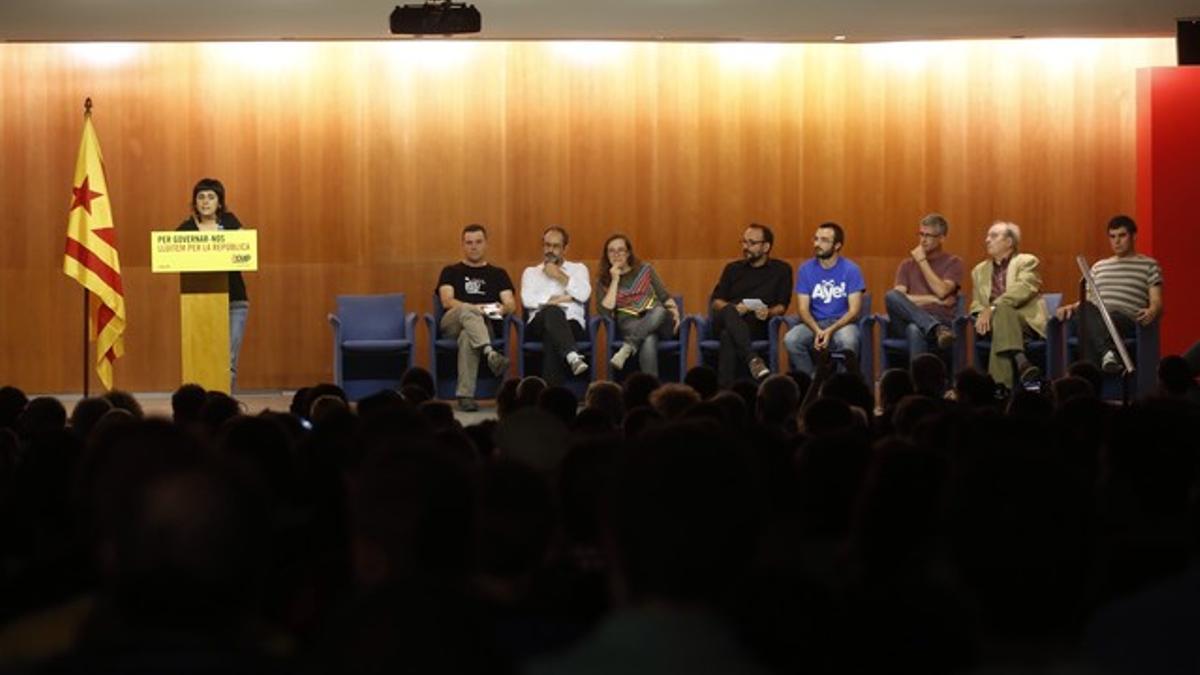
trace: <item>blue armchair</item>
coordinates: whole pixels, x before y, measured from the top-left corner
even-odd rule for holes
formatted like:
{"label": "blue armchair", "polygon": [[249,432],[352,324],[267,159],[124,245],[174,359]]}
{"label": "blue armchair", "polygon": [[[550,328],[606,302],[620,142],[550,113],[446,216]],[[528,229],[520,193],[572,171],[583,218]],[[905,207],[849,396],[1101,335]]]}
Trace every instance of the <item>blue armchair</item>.
{"label": "blue armchair", "polygon": [[[687,369],[686,363],[690,322],[681,318],[685,318],[683,296],[674,296],[675,303],[679,309],[681,320],[678,334],[674,339],[664,340],[659,337],[655,339],[658,356],[660,381],[682,382]],[[613,355],[625,342],[617,333],[616,322],[612,319],[602,318],[606,331],[607,354]],[[609,369],[610,379],[621,383],[630,373],[641,371],[637,358],[631,358],[622,370]]]}
{"label": "blue armchair", "polygon": [[[430,337],[428,346],[430,370],[435,383],[436,396],[440,399],[455,399],[458,376],[458,338],[443,336],[440,331],[440,324],[445,311],[436,290],[433,294],[433,313],[426,313],[423,318]],[[495,376],[487,365],[486,359],[480,358],[475,397],[480,398],[494,398],[504,378]],[[507,356],[508,350],[510,328],[514,319],[510,316],[503,321],[502,335],[492,337],[491,343],[493,348]]]}
{"label": "blue armchair", "polygon": [[[700,363],[717,370],[720,348],[720,339],[713,331],[713,318],[711,312],[706,316],[697,314],[687,317],[683,323],[688,325],[687,331],[696,335]],[[778,371],[780,340],[778,335],[779,317],[774,317],[768,323],[768,338],[763,340],[753,340],[750,348],[760,356],[765,356],[766,364],[774,372]],[[751,378],[747,364],[738,364],[738,378]],[[681,334],[684,329],[681,324]]]}
{"label": "blue armchair", "polygon": [[[576,343],[576,351],[583,355],[590,367],[581,375],[574,375],[568,371],[564,385],[582,401],[588,386],[595,378],[597,367],[596,360],[597,332],[602,319],[598,317],[591,317],[588,303],[584,303],[585,322],[587,334],[586,339]],[[518,349],[518,372],[523,376],[541,376],[544,347],[541,341],[527,340],[526,333],[528,322],[528,310],[521,319],[513,319],[517,329]]]}
{"label": "blue armchair", "polygon": [[384,389],[397,388],[403,374],[412,364],[416,313],[405,313],[405,295],[401,293],[376,295],[339,295],[336,299],[336,312],[327,316],[333,331],[333,366],[335,383],[345,391],[349,399],[355,401]]}
{"label": "blue armchair", "polygon": [[[1026,340],[1025,351],[1030,361],[1039,364],[1045,377],[1054,378],[1060,376],[1064,369],[1062,362],[1063,353],[1062,344],[1062,322],[1054,316],[1062,300],[1062,293],[1044,293],[1043,297],[1046,303],[1048,316],[1045,339]],[[977,368],[986,372],[992,342],[987,339],[976,339],[974,343],[974,362]],[[955,322],[964,329],[960,334],[971,331],[974,325],[974,318],[970,316],[963,316]]]}
{"label": "blue armchair", "polygon": [[[1135,334],[1130,337],[1125,337],[1123,341],[1135,364],[1134,378],[1131,394],[1136,397],[1154,392],[1157,385],[1157,371],[1160,355],[1159,320],[1147,326],[1136,324]],[[1082,357],[1082,351],[1080,347],[1076,317],[1064,323],[1063,328],[1067,365]],[[1107,399],[1123,399],[1121,376],[1105,374],[1104,379],[1103,391],[1099,392],[1101,397]]]}
{"label": "blue armchair", "polygon": [[[930,348],[925,337],[915,325],[909,324],[905,329],[903,337],[899,335],[900,331],[893,328],[889,316],[885,313],[874,315],[874,320],[879,326],[878,360],[880,365],[881,372],[890,368],[904,368],[919,354],[928,352],[938,353],[936,347]],[[953,326],[956,336],[955,344],[950,353],[949,369],[951,374],[962,368],[967,362],[966,330],[961,320],[965,313],[966,299],[961,292],[958,296],[955,314],[956,318]]]}
{"label": "blue armchair", "polygon": [[[859,370],[869,383],[874,378],[874,355],[872,330],[875,320],[871,314],[872,295],[864,291],[858,321],[860,344],[858,353],[859,359]],[[787,330],[799,325],[800,319],[798,315],[786,315],[775,320],[782,321]],[[839,360],[843,358],[840,354],[832,353],[833,360]],[[773,329],[772,336],[778,332]]]}

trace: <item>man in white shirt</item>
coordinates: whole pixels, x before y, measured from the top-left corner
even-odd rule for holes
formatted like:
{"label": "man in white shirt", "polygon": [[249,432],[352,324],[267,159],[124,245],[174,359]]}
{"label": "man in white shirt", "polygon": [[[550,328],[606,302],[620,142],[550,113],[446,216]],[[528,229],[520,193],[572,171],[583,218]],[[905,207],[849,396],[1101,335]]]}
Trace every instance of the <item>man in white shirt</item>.
{"label": "man in white shirt", "polygon": [[567,375],[564,366],[574,375],[581,375],[589,366],[576,349],[576,342],[586,339],[585,306],[591,292],[588,269],[582,263],[565,261],[565,252],[569,242],[569,235],[562,226],[554,225],[545,230],[542,237],[543,263],[524,269],[521,285],[521,299],[528,316],[527,338],[543,342],[543,378],[552,386],[561,385]]}

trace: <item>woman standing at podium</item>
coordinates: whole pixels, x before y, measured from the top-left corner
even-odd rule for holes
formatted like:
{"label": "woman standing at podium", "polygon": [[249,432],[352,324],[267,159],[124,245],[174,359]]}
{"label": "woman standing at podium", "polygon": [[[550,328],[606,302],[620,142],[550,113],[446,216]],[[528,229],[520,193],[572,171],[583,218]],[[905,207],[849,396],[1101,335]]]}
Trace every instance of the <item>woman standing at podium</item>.
{"label": "woman standing at podium", "polygon": [[[242,229],[242,225],[234,214],[226,210],[225,189],[219,180],[211,178],[202,178],[193,188],[192,205],[192,215],[177,226],[176,231],[206,231]],[[249,304],[244,281],[240,272],[231,270],[228,275],[230,359],[231,393],[236,387],[238,357],[244,333]]]}

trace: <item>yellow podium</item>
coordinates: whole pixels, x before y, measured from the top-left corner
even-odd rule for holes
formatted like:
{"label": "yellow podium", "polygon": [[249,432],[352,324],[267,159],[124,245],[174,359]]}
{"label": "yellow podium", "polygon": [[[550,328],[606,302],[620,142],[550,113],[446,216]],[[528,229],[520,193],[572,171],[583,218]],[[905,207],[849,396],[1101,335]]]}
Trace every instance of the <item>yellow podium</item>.
{"label": "yellow podium", "polygon": [[253,230],[211,231],[151,231],[151,265],[153,273],[181,273],[181,294],[180,301],[182,381],[198,383],[206,389],[230,393],[230,349],[228,291],[228,273],[234,271],[257,271],[257,232]]}

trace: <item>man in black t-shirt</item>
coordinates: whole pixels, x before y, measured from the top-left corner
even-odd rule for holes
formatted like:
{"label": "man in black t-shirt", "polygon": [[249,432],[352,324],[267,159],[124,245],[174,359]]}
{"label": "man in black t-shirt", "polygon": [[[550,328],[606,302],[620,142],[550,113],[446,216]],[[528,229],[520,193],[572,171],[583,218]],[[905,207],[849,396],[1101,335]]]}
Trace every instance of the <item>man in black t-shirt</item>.
{"label": "man in black t-shirt", "polygon": [[507,370],[509,362],[507,356],[491,347],[491,336],[503,330],[503,318],[515,311],[514,287],[507,272],[502,268],[491,265],[486,259],[487,231],[481,224],[469,224],[462,231],[463,260],[442,270],[438,282],[437,292],[445,311],[440,323],[440,331],[447,336],[458,338],[458,378],[456,393],[459,408],[464,411],[479,410],[474,398],[481,353],[493,374],[500,376]]}
{"label": "man in black t-shirt", "polygon": [[727,264],[712,294],[711,303],[714,333],[720,338],[720,350],[718,360],[718,372],[721,385],[727,387],[734,381],[739,364],[744,364],[756,381],[764,378],[772,372],[760,355],[751,350],[751,340],[767,339],[769,318],[783,315],[786,311],[792,295],[792,269],[786,262],[769,258],[773,244],[773,234],[769,226],[753,223],[743,233],[741,241],[743,258]]}

